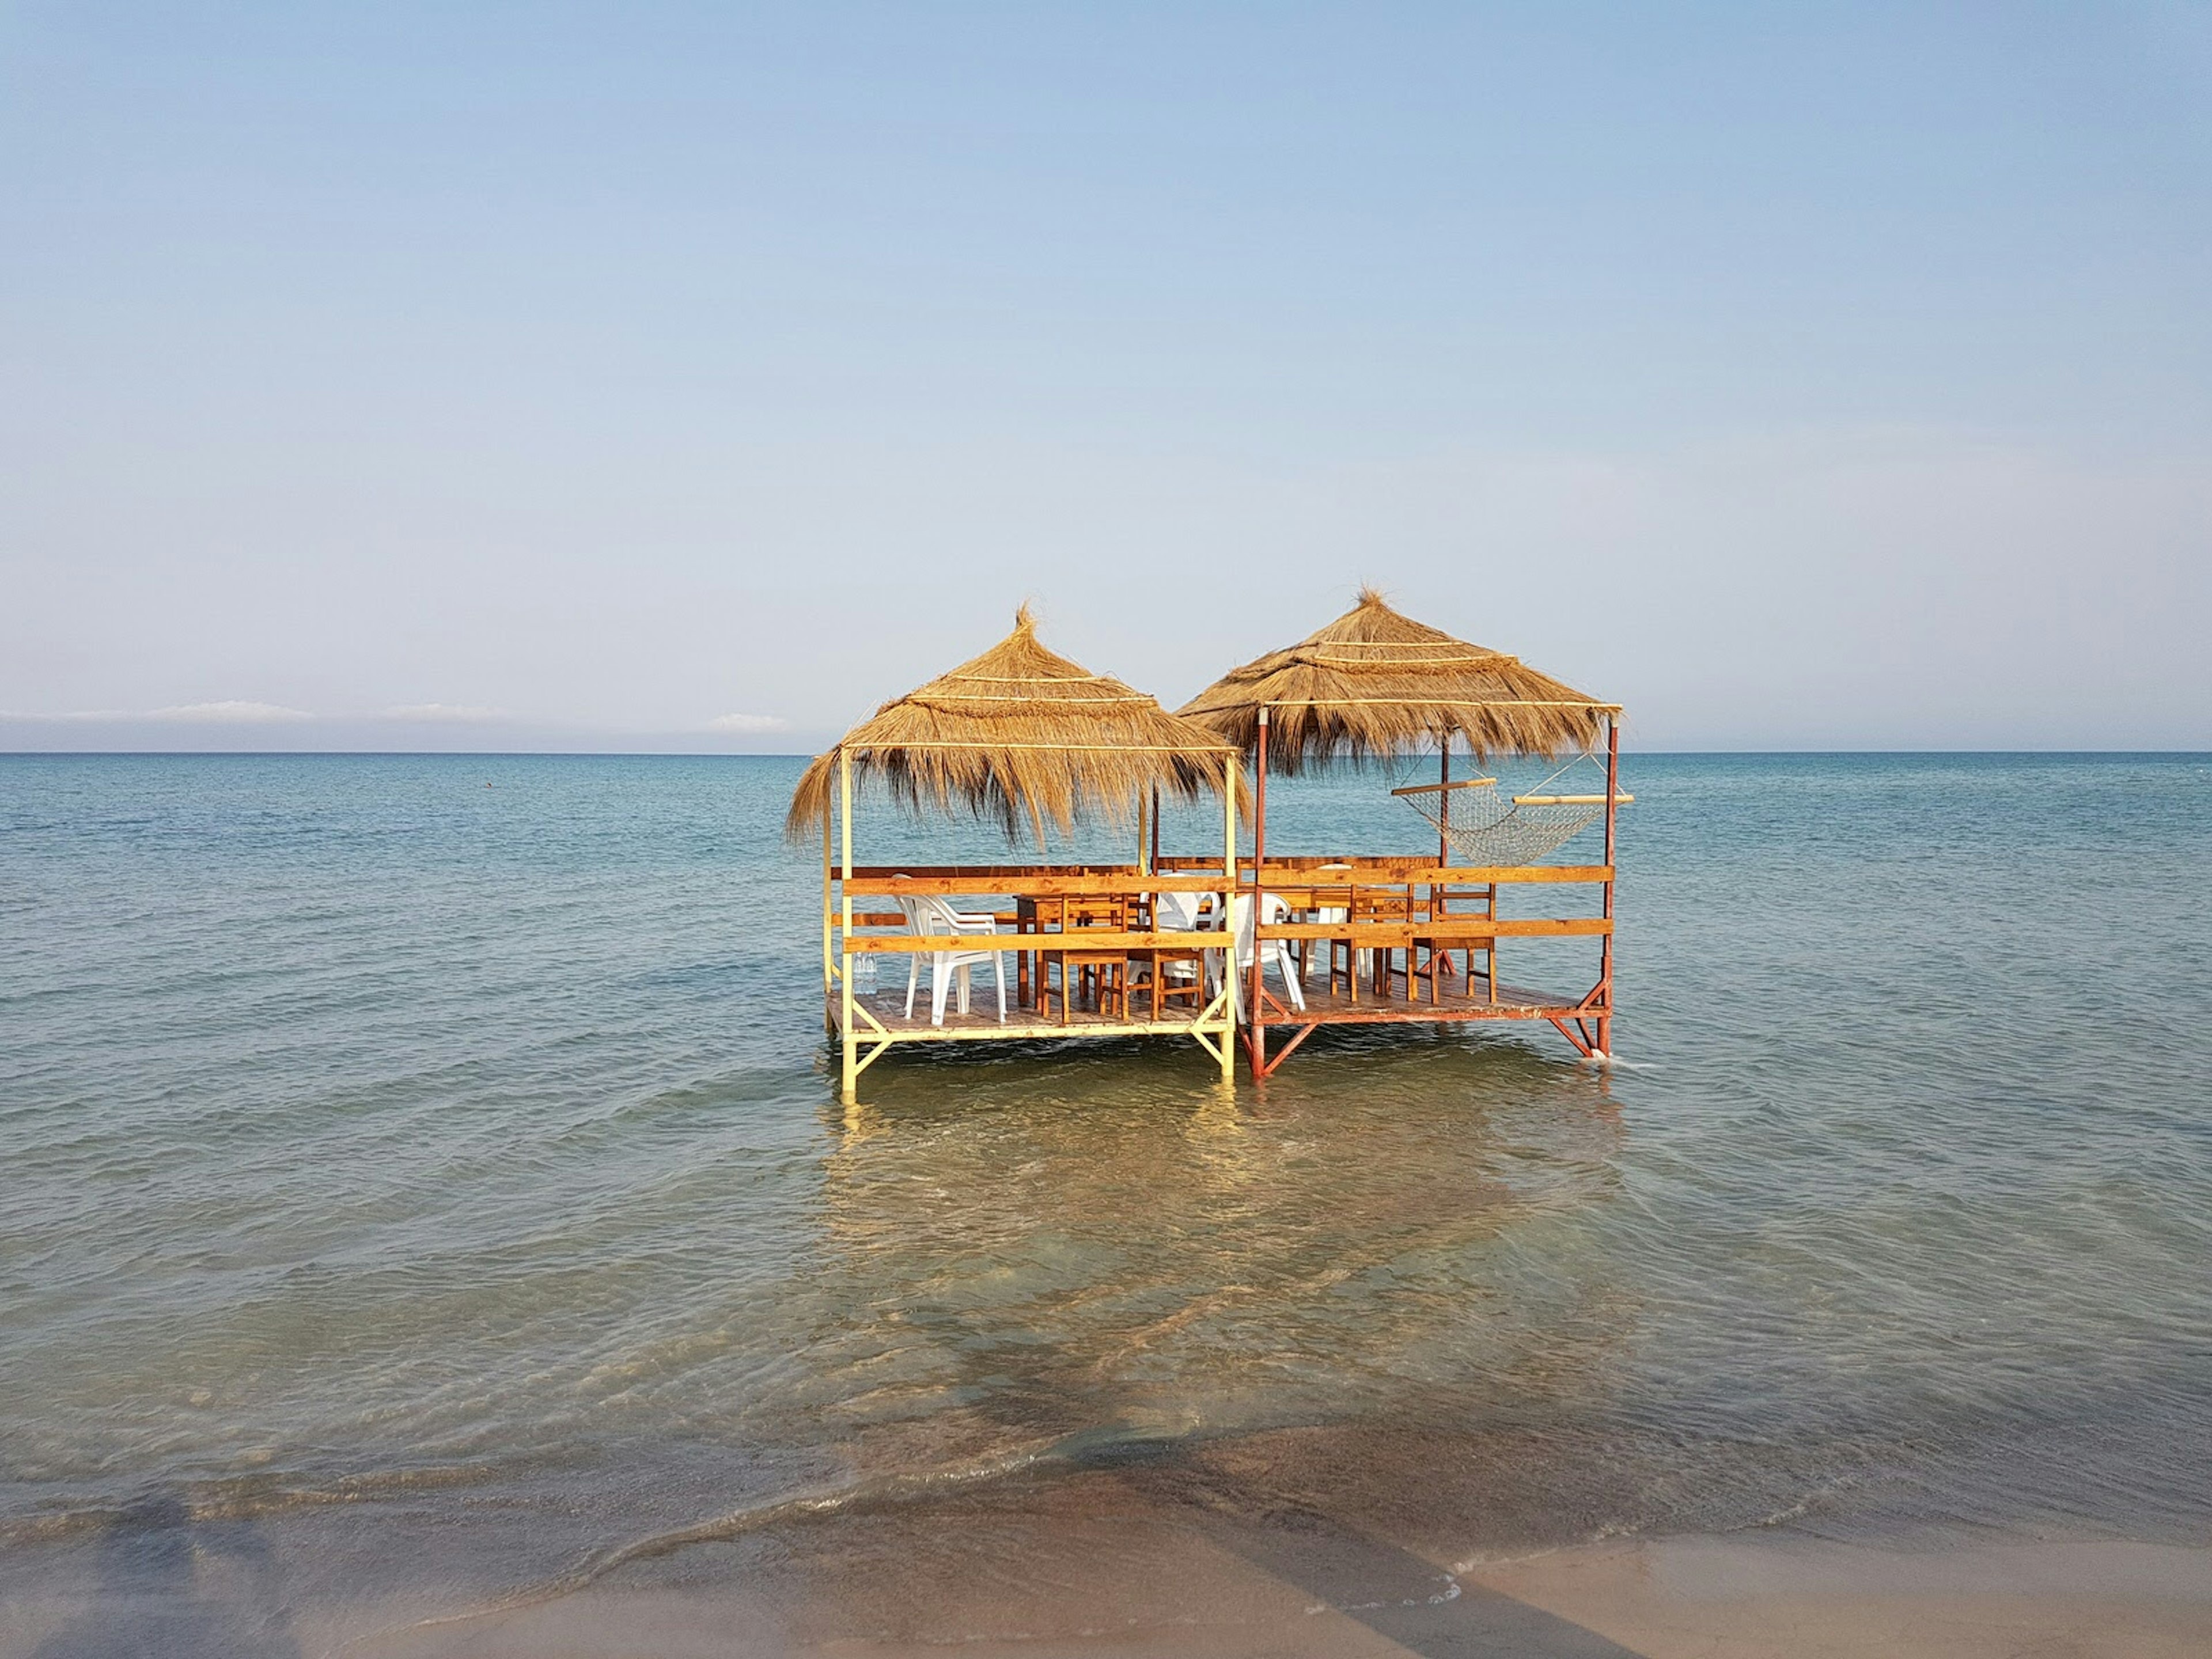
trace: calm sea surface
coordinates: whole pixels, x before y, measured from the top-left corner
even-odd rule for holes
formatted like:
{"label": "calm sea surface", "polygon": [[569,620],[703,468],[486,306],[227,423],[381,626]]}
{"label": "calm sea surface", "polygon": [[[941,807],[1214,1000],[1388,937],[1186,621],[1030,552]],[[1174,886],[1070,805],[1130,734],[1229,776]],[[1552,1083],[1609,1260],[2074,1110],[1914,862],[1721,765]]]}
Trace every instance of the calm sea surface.
{"label": "calm sea surface", "polygon": [[[2205,1540],[2212,1527],[2212,758],[1917,756],[1632,757],[1623,842],[1617,1072],[1596,1073],[1546,1029],[1322,1036],[1267,1086],[1229,1092],[1189,1044],[891,1057],[843,1111],[822,1039],[814,849],[779,839],[797,761],[623,757],[0,757],[0,1571],[21,1571],[131,1515],[301,1529],[301,1557],[488,1592],[704,1548],[768,1571],[768,1538],[828,1523],[939,1568],[1102,1468],[1139,1470],[1155,1494],[1261,1517],[1303,1508],[1463,1556],[1619,1534],[1785,1523],[1852,1534],[1926,1523]],[[1310,850],[1421,844],[1421,826],[1370,775],[1279,791],[1270,843]],[[1594,951],[1543,941],[1507,956],[1509,979],[1580,988]],[[981,836],[877,821],[884,859],[988,850]]]}

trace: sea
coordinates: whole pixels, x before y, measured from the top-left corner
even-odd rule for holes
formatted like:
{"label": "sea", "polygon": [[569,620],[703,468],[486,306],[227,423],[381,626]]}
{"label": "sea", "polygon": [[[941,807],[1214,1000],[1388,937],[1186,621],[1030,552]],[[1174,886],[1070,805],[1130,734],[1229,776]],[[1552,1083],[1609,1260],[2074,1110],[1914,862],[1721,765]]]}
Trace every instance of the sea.
{"label": "sea", "polygon": [[[822,1016],[818,842],[783,836],[797,757],[301,756],[0,756],[0,1601],[62,1582],[118,1589],[213,1573],[264,1612],[334,1599],[451,1619],[605,1582],[740,1584],[786,1607],[835,1586],[856,1638],[980,1573],[1048,1587],[1207,1528],[1249,1540],[1330,1531],[1448,1565],[1607,1540],[1791,1529],[1844,1540],[1951,1534],[2212,1541],[2212,760],[2191,754],[1627,755],[1620,840],[1615,1066],[1588,1064],[1545,1025],[1324,1031],[1259,1086],[1176,1038],[893,1053],[843,1106]],[[1271,850],[1419,851],[1433,832],[1390,796],[1388,769],[1273,783]],[[871,799],[857,826],[864,862],[1009,857],[988,825],[911,822]],[[1579,992],[1595,975],[1589,940],[1508,942],[1504,978]],[[1218,818],[1172,815],[1168,849],[1218,846]],[[1134,833],[1102,829],[1053,855],[1115,855]],[[273,1612],[230,1648],[284,1652]],[[1513,889],[1507,915],[1587,896]]]}

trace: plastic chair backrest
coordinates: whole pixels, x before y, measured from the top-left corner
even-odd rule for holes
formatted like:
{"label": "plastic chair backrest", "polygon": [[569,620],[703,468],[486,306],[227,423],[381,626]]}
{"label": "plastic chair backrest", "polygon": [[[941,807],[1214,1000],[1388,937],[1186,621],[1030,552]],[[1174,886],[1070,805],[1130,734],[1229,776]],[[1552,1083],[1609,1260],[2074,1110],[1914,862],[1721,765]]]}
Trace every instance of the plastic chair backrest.
{"label": "plastic chair backrest", "polygon": [[911,932],[918,936],[941,936],[957,932],[954,914],[947,900],[933,896],[899,896],[896,901],[905,916]]}
{"label": "plastic chair backrest", "polygon": [[1154,895],[1155,919],[1160,931],[1175,932],[1196,931],[1200,894],[1176,891],[1163,891]]}
{"label": "plastic chair backrest", "polygon": [[[1255,935],[1252,920],[1253,913],[1249,894],[1239,893],[1232,897],[1231,902],[1230,927],[1240,960],[1248,960],[1254,947]],[[1291,908],[1287,899],[1278,894],[1267,893],[1261,911],[1266,925],[1276,925],[1287,920],[1291,914]],[[1271,946],[1279,945],[1280,941],[1271,941]]]}

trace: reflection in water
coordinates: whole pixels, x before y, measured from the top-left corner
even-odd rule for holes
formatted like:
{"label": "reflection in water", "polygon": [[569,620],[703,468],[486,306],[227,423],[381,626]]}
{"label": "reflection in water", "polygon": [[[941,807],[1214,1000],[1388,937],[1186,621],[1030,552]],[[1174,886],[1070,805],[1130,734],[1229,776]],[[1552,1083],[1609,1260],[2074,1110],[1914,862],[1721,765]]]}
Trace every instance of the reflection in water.
{"label": "reflection in water", "polygon": [[831,1401],[861,1480],[1028,1453],[1085,1467],[1261,1433],[1392,1425],[1470,1431],[1489,1413],[1603,1388],[1606,1358],[1635,1323],[1632,1295],[1594,1249],[1580,1269],[1559,1271],[1590,1211],[1616,1192],[1622,1127],[1601,1076],[1504,1044],[1446,1038],[1419,1046],[1324,1045],[1255,1098],[1207,1083],[1164,1084],[1143,1057],[1109,1054],[1064,1066],[1042,1087],[1034,1058],[1017,1069],[951,1060],[894,1070],[837,1120],[823,1187],[825,1345],[811,1362],[839,1383]]}
{"label": "reflection in water", "polygon": [[875,1073],[868,1103],[824,1115],[836,1145],[825,1160],[811,1371],[823,1426],[849,1459],[845,1497],[799,1512],[737,1516],[619,1564],[672,1582],[743,1587],[802,1639],[958,1640],[1011,1632],[1072,1636],[1145,1622],[1174,1630],[1332,1607],[1418,1652],[1498,1641],[1529,1654],[1616,1655],[1621,1650],[1562,1620],[1463,1587],[1439,1565],[1495,1528],[1504,1465],[1528,1461],[1528,1417],[1552,1419],[1608,1388],[1607,1370],[1637,1322],[1634,1295],[1582,1235],[1619,1192],[1623,1127],[1601,1076],[1510,1046],[1449,1035],[1413,1048],[1317,1040],[1303,1077],[1241,1096],[1198,1074],[1179,1085],[1139,1052],[981,1064],[963,1056]]}

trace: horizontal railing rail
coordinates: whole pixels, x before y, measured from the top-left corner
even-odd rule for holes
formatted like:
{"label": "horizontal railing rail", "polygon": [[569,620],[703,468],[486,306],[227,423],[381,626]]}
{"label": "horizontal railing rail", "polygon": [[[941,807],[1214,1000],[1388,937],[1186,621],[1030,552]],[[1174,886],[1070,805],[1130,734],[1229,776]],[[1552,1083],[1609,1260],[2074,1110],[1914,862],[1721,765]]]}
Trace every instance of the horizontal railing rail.
{"label": "horizontal railing rail", "polygon": [[1230,941],[1221,931],[1173,932],[1124,931],[1097,927],[1046,933],[939,935],[887,934],[852,936],[846,946],[853,954],[950,951],[977,952],[995,951],[1056,952],[1127,951],[1138,954],[1154,950],[1223,950]]}
{"label": "horizontal railing rail", "polygon": [[1185,874],[1139,875],[1136,873],[1063,875],[973,869],[943,874],[854,875],[842,889],[856,897],[908,896],[963,895],[1024,897],[1060,897],[1129,895],[1162,891],[1218,892],[1224,884],[1222,878]]}
{"label": "horizontal railing rail", "polygon": [[1458,916],[1449,914],[1433,920],[1381,923],[1281,923],[1260,926],[1256,933],[1261,939],[1336,940],[1363,946],[1437,943],[1503,937],[1559,937],[1604,935],[1613,932],[1612,920],[1602,917],[1571,918],[1489,918],[1478,915]]}
{"label": "horizontal railing rail", "polygon": [[[1249,860],[1239,860],[1233,878],[1224,880],[1218,859],[1163,858],[1152,873],[1131,865],[871,866],[834,878],[849,899],[961,896],[977,902],[1001,931],[950,935],[914,935],[903,911],[856,908],[847,927],[836,928],[841,949],[857,956],[990,951],[1030,953],[1224,951],[1231,942],[1220,928],[1155,932],[1131,926],[1059,927],[1051,906],[1039,906],[1046,931],[1019,931],[1026,909],[1007,908],[1004,902],[1143,897],[1159,893],[1213,894],[1261,891],[1289,900],[1294,911],[1382,908],[1385,914],[1333,921],[1288,920],[1255,927],[1256,939],[1308,943],[1331,941],[1360,950],[1481,948],[1503,939],[1605,937],[1614,932],[1609,917],[1502,917],[1494,914],[1498,890],[1509,885],[1604,884],[1614,877],[1612,866],[1466,866],[1437,864],[1431,855],[1271,858],[1256,871]],[[1461,913],[1444,908],[1451,899],[1474,899],[1483,908]]]}
{"label": "horizontal railing rail", "polygon": [[[1271,861],[1261,870],[1258,884],[1271,891],[1293,891],[1327,887],[1495,885],[1508,884],[1601,884],[1613,878],[1611,866],[1455,866],[1415,860],[1401,864],[1378,861],[1329,861],[1316,865],[1279,866]],[[1240,887],[1254,886],[1249,864],[1240,864]]]}
{"label": "horizontal railing rail", "polygon": [[[975,896],[1028,897],[1064,897],[1140,894],[1158,891],[1218,892],[1225,884],[1218,869],[1168,868],[1166,860],[1156,874],[1128,870],[1066,872],[1048,867],[940,866],[933,869],[855,870],[851,878],[837,878],[842,890],[855,897]],[[1411,858],[1404,860],[1367,859],[1267,863],[1255,878],[1249,861],[1239,861],[1235,886],[1284,892],[1374,886],[1488,886],[1514,884],[1602,884],[1614,877],[1609,866],[1460,866]]]}
{"label": "horizontal railing rail", "polygon": [[[1018,877],[1087,875],[1135,875],[1139,867],[1133,864],[1100,863],[1055,865],[933,865],[906,864],[854,865],[853,872],[854,878]],[[1221,861],[1218,856],[1211,863],[1218,870]]]}

